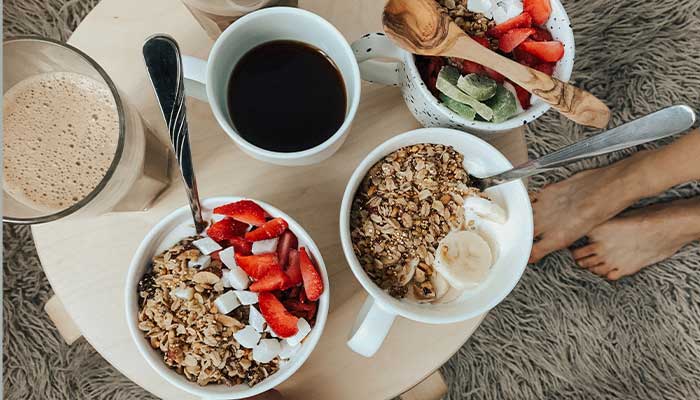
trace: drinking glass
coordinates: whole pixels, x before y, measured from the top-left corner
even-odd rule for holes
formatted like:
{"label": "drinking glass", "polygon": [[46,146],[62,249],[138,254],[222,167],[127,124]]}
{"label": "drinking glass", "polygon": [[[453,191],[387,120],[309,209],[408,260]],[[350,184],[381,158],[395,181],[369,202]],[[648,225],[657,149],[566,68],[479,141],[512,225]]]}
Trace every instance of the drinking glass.
{"label": "drinking glass", "polygon": [[56,72],[69,72],[83,75],[103,84],[110,90],[118,112],[119,128],[118,142],[112,162],[101,181],[87,196],[64,209],[57,212],[47,212],[36,209],[11,196],[3,186],[3,221],[21,224],[32,224],[46,222],[69,216],[74,217],[94,216],[113,211],[144,211],[169,184],[169,148],[150,131],[138,112],[123,96],[103,69],[91,58],[79,50],[67,44],[40,37],[18,37],[3,42],[3,89],[5,93],[17,83],[40,74]]}
{"label": "drinking glass", "polygon": [[298,0],[182,0],[184,4],[190,11],[212,40],[216,40],[223,31],[237,19],[247,14],[260,9],[273,6],[281,6],[296,7],[298,4]]}

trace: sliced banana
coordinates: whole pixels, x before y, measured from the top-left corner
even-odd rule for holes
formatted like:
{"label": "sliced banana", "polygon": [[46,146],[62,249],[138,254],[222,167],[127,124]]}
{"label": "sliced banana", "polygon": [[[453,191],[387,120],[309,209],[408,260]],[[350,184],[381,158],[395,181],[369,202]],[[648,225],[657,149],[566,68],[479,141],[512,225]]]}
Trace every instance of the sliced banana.
{"label": "sliced banana", "polygon": [[502,224],[507,223],[507,213],[502,207],[495,202],[479,196],[469,196],[464,198],[463,208],[464,207],[466,211],[472,211],[480,217]]}
{"label": "sliced banana", "polygon": [[435,257],[435,268],[447,281],[453,287],[461,290],[475,287],[486,278],[493,261],[490,246],[479,234],[469,231],[453,231],[441,240],[437,249]]}

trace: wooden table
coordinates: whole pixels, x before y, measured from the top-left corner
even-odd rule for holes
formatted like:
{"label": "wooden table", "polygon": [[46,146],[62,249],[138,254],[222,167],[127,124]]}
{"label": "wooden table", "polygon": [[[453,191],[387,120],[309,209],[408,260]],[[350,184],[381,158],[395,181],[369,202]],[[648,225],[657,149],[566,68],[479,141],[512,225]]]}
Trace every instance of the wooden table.
{"label": "wooden table", "polygon": [[[316,241],[325,258],[331,279],[331,310],[323,337],[305,365],[279,389],[290,399],[379,399],[398,395],[430,375],[464,344],[484,316],[452,325],[426,325],[398,318],[384,345],[374,358],[367,359],[350,351],[345,343],[355,317],[366,295],[354,278],[342,255],[337,224],[341,196],[352,170],[370,150],[391,136],[419,126],[402,102],[398,89],[364,84],[361,104],[351,133],[341,150],[329,160],[311,167],[285,168],[262,163],[243,154],[217,125],[207,104],[192,100],[188,104],[192,145],[201,196],[240,195],[261,199],[286,211],[301,223]],[[139,385],[161,398],[188,399],[193,397],[169,385],[154,372],[139,355],[128,333],[124,314],[123,287],[130,258],[147,231],[163,216],[186,202],[186,195],[176,175],[171,186],[149,212],[115,213],[88,220],[61,221],[33,227],[34,238],[45,273],[68,314],[82,334],[106,360]],[[178,0],[102,0],[72,35],[70,42],[97,60],[156,131],[165,138],[165,130],[142,62],[141,45],[146,37],[157,32],[169,33],[178,40],[184,53],[205,58],[212,43]],[[316,12],[332,22],[352,41],[364,33],[380,29],[381,0],[301,0],[301,6]],[[492,140],[515,163],[527,158],[522,129]]]}

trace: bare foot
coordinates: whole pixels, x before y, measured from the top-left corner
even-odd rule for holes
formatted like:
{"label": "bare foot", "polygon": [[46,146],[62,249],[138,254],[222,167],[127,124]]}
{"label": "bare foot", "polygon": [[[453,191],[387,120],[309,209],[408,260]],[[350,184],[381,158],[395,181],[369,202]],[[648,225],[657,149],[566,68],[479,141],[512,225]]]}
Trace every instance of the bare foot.
{"label": "bare foot", "polygon": [[595,228],[588,235],[590,244],[571,252],[579,265],[602,277],[613,280],[636,273],[643,268],[670,257],[686,244],[700,237],[700,199],[676,201],[672,203],[654,206],[632,211],[608,221]]}
{"label": "bare foot", "polygon": [[548,254],[567,247],[591,231],[594,227],[611,218],[629,206],[641,196],[639,186],[634,183],[640,180],[631,166],[632,157],[607,167],[585,171],[577,174],[566,180],[548,186],[538,193],[531,194],[535,226],[535,241],[529,262],[534,264]]}

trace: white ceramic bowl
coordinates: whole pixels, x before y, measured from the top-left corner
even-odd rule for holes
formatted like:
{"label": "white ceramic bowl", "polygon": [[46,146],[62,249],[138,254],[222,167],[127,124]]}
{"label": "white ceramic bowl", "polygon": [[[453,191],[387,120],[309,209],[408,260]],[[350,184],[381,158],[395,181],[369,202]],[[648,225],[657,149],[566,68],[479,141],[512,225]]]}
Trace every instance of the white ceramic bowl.
{"label": "white ceramic bowl", "polygon": [[419,322],[442,324],[470,319],[488,311],[504,299],[517,284],[527,264],[533,240],[533,218],[528,194],[522,182],[517,181],[501,185],[487,190],[488,196],[501,205],[508,212],[508,221],[503,225],[488,221],[481,221],[480,230],[494,247],[496,258],[486,280],[475,289],[465,291],[457,298],[449,302],[437,304],[419,304],[406,300],[399,300],[392,297],[378,286],[367,276],[353,250],[350,229],[350,211],[356,191],[369,169],[385,156],[400,148],[414,144],[427,143],[449,145],[464,156],[464,165],[468,172],[475,176],[486,176],[509,169],[513,166],[499,151],[486,142],[472,135],[463,132],[441,128],[424,128],[398,135],[381,144],[366,156],[353,173],[348,183],[342,200],[339,223],[342,247],[346,258],[355,276],[370,295],[369,302],[363,310],[353,330],[349,344],[352,349],[364,355],[372,355],[388,331],[394,316],[399,315]]}
{"label": "white ceramic bowl", "polygon": [[[251,388],[244,384],[232,387],[224,385],[214,385],[200,386],[169,368],[163,361],[160,352],[152,348],[137,326],[138,302],[137,285],[154,255],[165,250],[183,238],[195,234],[189,206],[184,206],[174,211],[149,231],[136,252],[129,267],[125,290],[125,299],[127,322],[131,336],[141,354],[155,371],[168,382],[183,390],[206,399],[237,399],[250,397],[276,387],[292,375],[306,360],[320,339],[327,318],[329,307],[329,284],[327,271],[319,249],[305,230],[292,218],[278,209],[258,200],[253,200],[272,216],[285,218],[291,231],[297,236],[300,246],[305,246],[311,253],[316,262],[324,281],[325,290],[320,298],[315,325],[302,344],[302,348],[274,374]],[[216,197],[202,200],[204,218],[208,220],[214,207],[243,199],[238,197]]]}
{"label": "white ceramic bowl", "polygon": [[[440,103],[427,88],[418,71],[413,54],[397,47],[382,33],[366,34],[351,45],[359,64],[362,78],[369,81],[400,87],[405,102],[416,119],[425,127],[444,127],[465,130],[476,134],[483,135],[510,130],[533,121],[549,110],[550,105],[533,96],[531,108],[503,122],[497,123],[468,120],[455,113]],[[575,53],[574,37],[569,18],[560,0],[550,0],[552,11],[550,18],[545,25],[555,39],[564,44],[565,52],[564,56],[556,65],[553,76],[565,82],[569,81],[573,68]],[[398,63],[378,62],[373,59],[398,59]]]}

